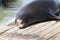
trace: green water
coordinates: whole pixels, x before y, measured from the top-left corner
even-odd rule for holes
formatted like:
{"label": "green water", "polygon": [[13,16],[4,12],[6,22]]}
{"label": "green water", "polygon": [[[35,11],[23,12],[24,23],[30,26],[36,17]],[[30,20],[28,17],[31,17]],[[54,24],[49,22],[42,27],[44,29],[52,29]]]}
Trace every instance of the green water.
{"label": "green water", "polygon": [[17,2],[11,3],[13,5],[9,5],[13,7],[14,8],[3,9],[5,8],[0,7],[0,25],[5,23],[9,20],[15,17],[21,5],[22,4],[27,2],[29,0],[17,0]]}
{"label": "green water", "polygon": [[6,8],[0,7],[0,25],[7,22],[9,20],[15,17],[18,11],[17,11],[20,7],[22,3],[20,0],[19,0],[16,2],[11,3],[10,7],[11,6],[14,8]]}
{"label": "green water", "polygon": [[11,10],[6,9],[8,10],[0,8],[0,26],[1,24],[6,22],[14,17],[15,17],[16,13],[15,13]]}

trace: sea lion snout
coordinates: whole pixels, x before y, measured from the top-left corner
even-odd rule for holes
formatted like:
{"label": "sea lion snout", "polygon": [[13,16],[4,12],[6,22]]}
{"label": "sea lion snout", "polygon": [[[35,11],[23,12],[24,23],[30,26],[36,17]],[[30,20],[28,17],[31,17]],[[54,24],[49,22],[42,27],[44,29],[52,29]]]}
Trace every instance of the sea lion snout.
{"label": "sea lion snout", "polygon": [[17,19],[15,24],[17,24],[15,25],[21,29],[25,26],[24,25],[23,20]]}

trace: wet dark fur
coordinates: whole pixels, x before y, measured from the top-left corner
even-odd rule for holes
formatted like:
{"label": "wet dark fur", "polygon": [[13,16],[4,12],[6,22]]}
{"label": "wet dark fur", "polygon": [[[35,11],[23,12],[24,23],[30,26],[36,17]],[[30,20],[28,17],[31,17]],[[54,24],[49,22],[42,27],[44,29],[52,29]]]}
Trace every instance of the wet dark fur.
{"label": "wet dark fur", "polygon": [[19,24],[24,24],[22,28],[28,26],[26,25],[31,25],[29,24],[40,21],[43,21],[49,18],[54,19],[60,19],[60,16],[55,15],[57,10],[60,9],[58,7],[59,3],[57,1],[53,0],[35,0],[29,3],[23,7],[21,8],[16,17],[15,23],[19,23],[16,21],[19,19],[23,21]]}

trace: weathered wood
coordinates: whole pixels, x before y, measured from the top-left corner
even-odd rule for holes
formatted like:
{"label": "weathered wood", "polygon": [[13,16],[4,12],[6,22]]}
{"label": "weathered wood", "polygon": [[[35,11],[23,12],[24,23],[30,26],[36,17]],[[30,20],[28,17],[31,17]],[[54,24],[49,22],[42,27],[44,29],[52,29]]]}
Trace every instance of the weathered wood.
{"label": "weathered wood", "polygon": [[[0,25],[0,34],[5,32],[6,31],[7,31],[15,26],[14,23],[15,18],[12,19],[8,21],[7,22],[7,23]],[[12,24],[13,24],[13,25],[12,26]],[[9,27],[9,25],[10,25],[10,26]]]}
{"label": "weathered wood", "polygon": [[60,40],[60,21],[57,22],[53,20],[54,21],[49,21],[36,24],[23,29],[19,29],[15,24],[14,22],[15,18],[9,21],[3,25],[0,26],[1,27],[0,30],[0,39],[3,40]]}

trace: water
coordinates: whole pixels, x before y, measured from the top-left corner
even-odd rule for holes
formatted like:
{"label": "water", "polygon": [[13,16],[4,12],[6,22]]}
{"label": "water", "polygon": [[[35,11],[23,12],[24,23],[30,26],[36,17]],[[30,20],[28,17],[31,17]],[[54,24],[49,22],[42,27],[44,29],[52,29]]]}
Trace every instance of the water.
{"label": "water", "polygon": [[0,26],[1,24],[6,22],[14,17],[15,17],[17,11],[14,11],[6,9],[0,8]]}
{"label": "water", "polygon": [[11,7],[12,6],[14,8],[9,8],[5,9],[1,7],[0,8],[0,25],[5,23],[9,20],[15,17],[20,8],[21,5],[29,1],[27,0],[16,0],[18,1],[10,4],[13,4],[9,6]]}
{"label": "water", "polygon": [[[9,5],[15,7],[13,8],[3,9],[1,6],[0,11],[0,25],[7,22],[9,20],[15,17],[17,13],[20,8],[21,5],[26,3],[30,1],[33,1],[31,0],[17,0],[17,2],[11,3],[13,5]],[[60,0],[59,0],[59,4],[60,2]],[[17,6],[16,7],[16,5],[17,5]]]}
{"label": "water", "polygon": [[[17,2],[12,3],[12,5],[9,6],[12,6],[13,8],[7,8],[7,9],[4,9],[4,8],[0,7],[0,25],[7,22],[9,20],[15,17],[22,3],[22,2],[19,0]],[[18,5],[17,4],[18,4]],[[17,6],[16,6],[17,5]]]}

